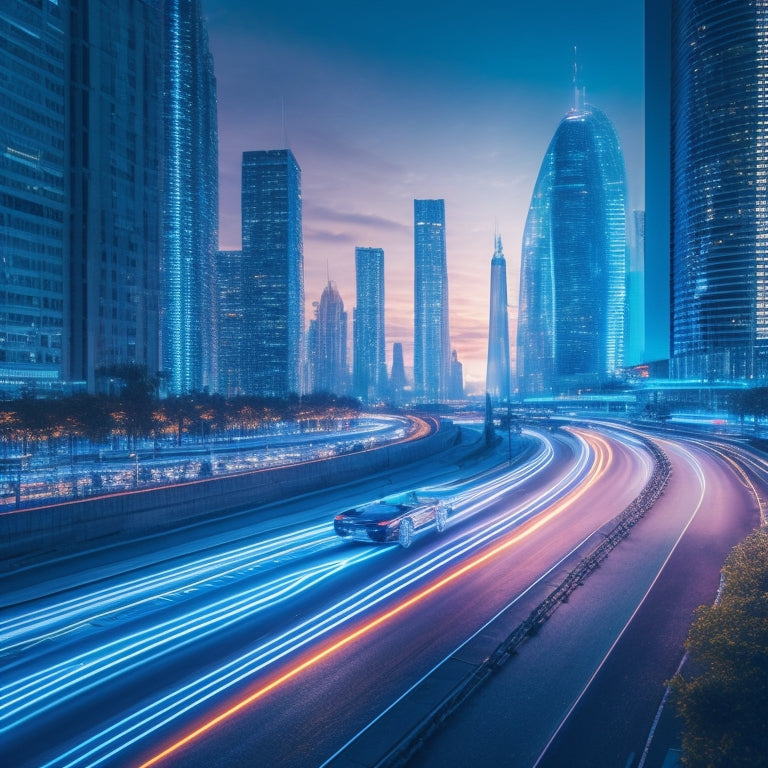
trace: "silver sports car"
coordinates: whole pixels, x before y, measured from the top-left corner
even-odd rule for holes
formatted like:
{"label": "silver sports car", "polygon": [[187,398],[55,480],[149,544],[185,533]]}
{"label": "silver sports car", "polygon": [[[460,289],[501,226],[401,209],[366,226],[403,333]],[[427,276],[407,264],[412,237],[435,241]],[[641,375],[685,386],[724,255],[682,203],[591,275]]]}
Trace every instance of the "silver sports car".
{"label": "silver sports car", "polygon": [[358,541],[380,543],[398,543],[405,548],[410,546],[417,531],[433,527],[440,533],[445,529],[448,517],[452,510],[442,499],[424,496],[412,491],[405,494],[398,494],[345,511],[337,515],[334,520],[334,527],[336,534],[343,538]]}

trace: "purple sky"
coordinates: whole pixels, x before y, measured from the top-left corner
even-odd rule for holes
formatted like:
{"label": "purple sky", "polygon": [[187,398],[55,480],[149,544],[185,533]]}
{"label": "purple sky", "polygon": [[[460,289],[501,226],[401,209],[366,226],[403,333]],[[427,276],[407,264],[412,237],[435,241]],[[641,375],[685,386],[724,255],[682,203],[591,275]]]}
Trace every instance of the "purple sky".
{"label": "purple sky", "polygon": [[616,127],[626,158],[631,208],[643,208],[643,5],[641,1],[590,0],[528,4],[515,2],[391,2],[383,4],[265,0],[203,0],[218,85],[220,161],[220,247],[240,248],[240,166],[243,151],[290,146],[302,169],[305,284],[308,320],[329,276],[336,282],[350,317],[355,303],[354,246],[383,247],[385,254],[387,355],[394,341],[403,342],[407,366],[411,365],[413,332],[413,198],[445,198],[452,345],[463,363],[467,387],[482,391],[485,376],[490,268],[496,226],[502,236],[507,265],[511,317],[515,320],[522,230],[541,161],[558,124],[572,103],[573,50],[575,45],[588,101],[604,110]]}

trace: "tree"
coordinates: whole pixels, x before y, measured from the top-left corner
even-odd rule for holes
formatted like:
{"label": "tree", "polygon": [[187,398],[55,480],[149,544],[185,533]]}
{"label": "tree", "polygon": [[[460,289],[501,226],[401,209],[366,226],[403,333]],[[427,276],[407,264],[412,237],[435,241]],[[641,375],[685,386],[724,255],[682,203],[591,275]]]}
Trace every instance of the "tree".
{"label": "tree", "polygon": [[691,676],[678,673],[672,681],[672,692],[684,724],[683,741],[683,764],[695,768],[755,768],[768,765],[768,731],[765,727],[765,717],[768,712],[768,531],[758,530],[732,550],[723,568],[724,586],[720,601],[712,606],[703,606],[698,609],[686,643],[690,656]]}

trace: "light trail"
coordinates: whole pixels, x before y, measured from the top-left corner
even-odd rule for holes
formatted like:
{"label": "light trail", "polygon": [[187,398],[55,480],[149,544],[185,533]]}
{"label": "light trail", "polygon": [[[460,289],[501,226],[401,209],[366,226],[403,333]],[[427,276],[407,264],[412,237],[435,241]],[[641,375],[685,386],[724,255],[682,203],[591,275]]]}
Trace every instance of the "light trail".
{"label": "light trail", "polygon": [[[53,766],[97,765],[237,684],[251,679],[254,675],[311,643],[319,642],[325,636],[376,606],[438,570],[445,570],[447,561],[456,561],[503,533],[547,506],[568,486],[584,479],[583,485],[555,508],[559,512],[588,490],[599,477],[610,459],[610,447],[601,439],[590,436],[597,457],[585,480],[584,474],[589,452],[584,450],[574,468],[552,489],[522,511],[517,511],[500,522],[472,534],[469,538],[425,557],[422,562],[411,563],[384,577],[236,659],[133,713],[47,764]],[[534,522],[527,535],[550,521],[556,512],[551,511],[539,521]],[[468,571],[468,567],[462,566],[453,575],[438,582],[444,586]],[[487,557],[478,560],[474,568],[487,561]],[[491,549],[498,554],[506,549],[496,547]],[[506,547],[512,546],[518,539],[513,538]],[[372,626],[381,624],[379,619]]]}
{"label": "light trail", "polygon": [[[61,636],[76,629],[158,600],[185,594],[214,580],[221,579],[266,565],[274,566],[277,560],[315,549],[320,545],[335,546],[337,537],[329,530],[329,526],[324,523],[293,533],[285,534],[168,569],[62,601],[53,606],[25,612],[17,617],[3,618],[0,639],[0,653],[7,653],[19,647],[25,647]],[[14,613],[7,608],[3,613]]]}

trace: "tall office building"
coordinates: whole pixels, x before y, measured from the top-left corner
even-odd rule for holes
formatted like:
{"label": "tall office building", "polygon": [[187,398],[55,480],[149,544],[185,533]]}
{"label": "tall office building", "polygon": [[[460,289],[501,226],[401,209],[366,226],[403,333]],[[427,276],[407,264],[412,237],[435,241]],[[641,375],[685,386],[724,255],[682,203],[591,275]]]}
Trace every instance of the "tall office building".
{"label": "tall office building", "polygon": [[309,358],[311,362],[312,391],[343,395],[347,393],[348,383],[347,352],[347,314],[336,284],[329,280],[316,307],[316,316],[311,325]]}
{"label": "tall office building", "polygon": [[34,4],[20,0],[7,0],[0,15],[0,124],[0,343],[0,396],[16,396],[24,389],[45,390],[59,387],[66,374],[67,336],[65,332],[65,309],[68,299],[68,275],[66,269],[67,214],[66,203],[67,184],[65,114],[66,83],[65,74],[68,58],[66,30],[68,21],[65,8],[51,2]]}
{"label": "tall office building", "polygon": [[301,364],[303,359],[304,323],[304,297],[301,182],[299,165],[289,149],[244,152],[242,166],[242,227],[244,324],[243,385],[246,394],[274,397],[286,397],[291,394],[301,394]]}
{"label": "tall office building", "polygon": [[356,306],[354,311],[353,344],[353,389],[356,396],[370,402],[381,398],[385,392],[387,380],[385,352],[384,275],[384,251],[380,248],[370,248],[356,247],[355,252],[356,282]]}
{"label": "tall office building", "polygon": [[[625,348],[625,362],[627,366],[634,366],[649,361],[645,354],[645,278],[644,265],[645,243],[645,211],[635,209],[632,213],[632,234],[630,248],[629,268],[627,279],[627,304],[628,308],[626,341]],[[656,289],[655,280],[651,280],[650,289]]]}
{"label": "tall office building", "polygon": [[217,257],[217,269],[216,284],[218,291],[218,321],[216,325],[218,334],[218,378],[217,391],[225,397],[230,398],[244,393],[241,377],[243,358],[243,317],[244,313],[243,286],[244,279],[242,263],[243,259],[242,251],[219,251]]}
{"label": "tall office building", "polygon": [[168,391],[175,394],[216,388],[217,348],[217,292],[215,280],[218,231],[218,152],[216,86],[200,0],[164,0],[164,43],[165,49],[164,112],[162,294],[162,364],[167,377]]}
{"label": "tall office building", "polygon": [[645,211],[643,272],[644,278],[644,327],[643,362],[668,361],[670,353],[670,178],[671,72],[671,0],[645,0]]}
{"label": "tall office building", "polygon": [[392,364],[390,380],[390,392],[392,399],[395,404],[400,404],[404,401],[407,382],[404,363],[403,347],[401,342],[394,342],[392,352]]}
{"label": "tall office building", "polygon": [[159,370],[159,286],[162,132],[162,17],[158,4],[133,0],[71,0],[70,29],[72,35],[70,97],[71,228],[69,245],[70,265],[70,357],[72,378],[87,380],[90,391],[96,388],[100,371],[108,372],[111,366],[135,365],[145,367],[151,377]]}
{"label": "tall office building", "polygon": [[440,402],[448,397],[451,359],[450,354],[449,313],[444,200],[418,200],[414,201],[414,261],[415,265],[414,284],[415,301],[414,356],[414,391],[417,398],[427,402]]}
{"label": "tall office building", "polygon": [[503,253],[501,237],[497,235],[494,252],[491,263],[490,304],[486,383],[486,391],[496,404],[509,402],[511,381],[507,290],[506,263]]}
{"label": "tall office building", "polygon": [[561,392],[592,386],[613,375],[623,366],[626,310],[627,238],[626,185],[624,163],[616,132],[606,115],[592,106],[580,106],[578,101],[560,123],[547,151],[533,193],[523,237],[517,350],[518,384],[522,393]]}
{"label": "tall office building", "polygon": [[739,0],[725,3],[714,0],[678,0],[672,10],[672,138],[671,168],[673,181],[671,205],[672,249],[672,342],[671,373],[674,377],[707,380],[765,379],[768,375],[768,3]]}

